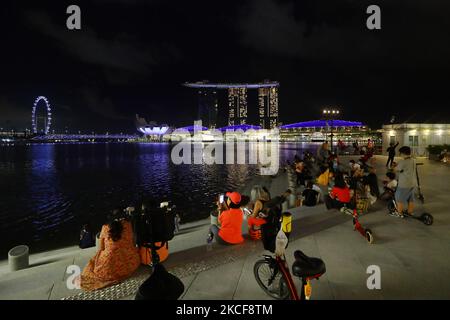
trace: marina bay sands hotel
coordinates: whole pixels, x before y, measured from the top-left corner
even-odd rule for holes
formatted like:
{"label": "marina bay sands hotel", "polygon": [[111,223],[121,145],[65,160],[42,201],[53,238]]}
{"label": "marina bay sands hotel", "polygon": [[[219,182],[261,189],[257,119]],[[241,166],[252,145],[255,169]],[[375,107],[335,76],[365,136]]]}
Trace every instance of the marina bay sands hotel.
{"label": "marina bay sands hotel", "polygon": [[218,125],[219,107],[218,90],[228,90],[228,126],[241,125],[248,124],[248,90],[255,89],[258,95],[258,110],[259,126],[264,129],[271,129],[278,126],[278,94],[279,82],[265,81],[261,83],[211,83],[207,81],[190,83],[184,83],[184,86],[198,90],[198,119],[202,120],[203,126],[210,128],[214,128]]}

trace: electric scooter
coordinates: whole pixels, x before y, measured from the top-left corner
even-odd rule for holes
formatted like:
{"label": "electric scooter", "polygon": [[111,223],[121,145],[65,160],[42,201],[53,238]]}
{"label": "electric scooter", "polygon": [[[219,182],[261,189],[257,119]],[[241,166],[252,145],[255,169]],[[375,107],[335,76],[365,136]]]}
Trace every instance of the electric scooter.
{"label": "electric scooter", "polygon": [[[410,218],[418,220],[428,226],[432,225],[434,220],[432,215],[426,212],[423,213],[419,216],[418,216],[404,212],[403,215],[404,218]],[[418,198],[423,205],[425,201],[424,197],[421,191],[420,184],[420,183],[417,166],[422,165],[424,164],[422,163],[417,163],[416,166],[416,174],[418,190]],[[388,207],[389,213],[398,213],[396,200],[395,199],[395,195],[388,203]]]}

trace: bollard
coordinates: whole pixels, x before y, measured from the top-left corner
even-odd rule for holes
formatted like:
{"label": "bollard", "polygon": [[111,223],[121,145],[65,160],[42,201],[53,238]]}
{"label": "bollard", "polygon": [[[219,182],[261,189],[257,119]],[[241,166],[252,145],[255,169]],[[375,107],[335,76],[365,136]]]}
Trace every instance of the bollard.
{"label": "bollard", "polygon": [[8,253],[8,262],[10,267],[10,271],[16,271],[30,267],[29,266],[29,250],[28,246],[22,245],[12,248]]}

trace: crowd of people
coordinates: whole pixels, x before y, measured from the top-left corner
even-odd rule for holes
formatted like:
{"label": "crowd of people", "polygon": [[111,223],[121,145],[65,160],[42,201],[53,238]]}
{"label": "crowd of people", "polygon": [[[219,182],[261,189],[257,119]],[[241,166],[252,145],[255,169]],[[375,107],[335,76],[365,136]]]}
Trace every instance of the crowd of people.
{"label": "crowd of people", "polygon": [[[288,190],[280,196],[272,198],[267,188],[257,185],[252,187],[249,198],[235,191],[226,193],[218,197],[216,207],[211,215],[211,224],[207,238],[208,243],[215,241],[221,245],[236,245],[244,242],[243,229],[246,222],[250,238],[256,240],[264,238],[264,228],[268,228],[269,221],[281,216],[281,204],[294,195],[301,198],[301,205],[311,207],[323,202],[328,209],[353,208],[359,208],[361,200],[369,205],[380,199],[385,201],[395,197],[398,208],[397,216],[402,217],[404,210],[412,214],[414,207],[414,189],[416,185],[415,166],[409,146],[398,149],[403,160],[396,163],[395,159],[397,144],[393,144],[386,150],[388,154],[387,171],[382,183],[383,187],[379,188],[373,153],[373,142],[369,140],[365,148],[358,148],[360,155],[359,160],[351,160],[347,163],[342,163],[339,155],[331,151],[327,141],[321,145],[315,156],[309,152],[305,152],[302,157],[296,155],[292,164],[288,162],[288,168],[295,173],[297,188]],[[102,228],[98,239],[97,252],[84,269],[79,280],[81,288],[85,290],[96,290],[120,282],[134,273],[141,263],[150,264],[148,247],[143,248],[138,245],[143,242],[137,240],[137,227],[133,220],[134,208],[127,208],[125,215],[123,209],[115,209],[109,217],[107,222]],[[94,233],[89,225],[84,225],[80,235],[80,249],[96,245]],[[158,251],[165,248],[165,254],[161,252],[164,260],[168,254],[168,245],[159,247]],[[173,229],[178,229],[179,216],[175,215]],[[141,208],[142,213],[149,208],[144,203]],[[147,253],[147,258],[143,260],[142,249]],[[338,143],[340,149],[348,147]]]}
{"label": "crowd of people", "polygon": [[297,176],[297,186],[304,188],[301,194],[303,205],[313,206],[323,201],[328,209],[347,207],[365,210],[379,199],[386,201],[394,198],[397,203],[398,212],[392,214],[401,218],[404,210],[411,214],[414,206],[414,192],[417,182],[415,162],[411,157],[411,149],[406,146],[399,149],[402,160],[395,162],[396,150],[399,144],[391,143],[386,152],[388,156],[386,176],[382,181],[383,186],[380,190],[374,156],[375,149],[373,140],[368,139],[367,144],[361,148],[357,142],[353,143],[354,152],[361,157],[357,160],[350,160],[347,164],[341,163],[339,153],[349,148],[339,139],[337,146],[338,153],[331,152],[328,142],[323,143],[318,150],[315,158],[309,154],[302,159],[295,155],[293,167]]}

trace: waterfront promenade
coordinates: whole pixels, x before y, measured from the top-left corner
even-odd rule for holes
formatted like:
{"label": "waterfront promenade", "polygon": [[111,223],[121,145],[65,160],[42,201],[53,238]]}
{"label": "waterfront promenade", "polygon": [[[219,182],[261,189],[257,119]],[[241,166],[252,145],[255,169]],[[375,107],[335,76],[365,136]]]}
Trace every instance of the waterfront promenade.
{"label": "waterfront promenade", "polygon": [[[370,245],[357,233],[353,230],[351,218],[337,211],[327,211],[323,204],[313,208],[302,207],[291,210],[294,217],[292,240],[287,250],[289,265],[293,263],[293,250],[300,249],[308,255],[323,258],[328,270],[321,280],[313,282],[313,299],[450,299],[450,258],[448,254],[450,250],[450,219],[448,197],[450,190],[450,171],[448,165],[424,160],[425,165],[419,168],[423,192],[426,200],[425,207],[434,217],[434,224],[429,227],[415,220],[402,220],[388,216],[384,203],[377,203],[370,213],[360,218],[361,224],[372,229],[375,239],[374,244]],[[231,247],[213,246],[212,250],[208,250],[205,242],[209,221],[205,220],[181,226],[182,230],[170,243],[170,256],[164,265],[183,280],[186,290],[181,299],[269,299],[258,286],[253,274],[253,265],[264,252],[261,243],[248,240],[242,245]],[[81,290],[69,290],[66,286],[66,267],[75,264],[83,268],[95,252],[95,248],[84,250],[73,247],[50,252],[38,254],[31,257],[31,268],[13,273],[8,272],[6,262],[0,262],[0,299],[36,299],[89,298],[89,295],[79,295]],[[136,284],[150,272],[149,268],[143,266],[134,278],[128,281],[128,286],[119,285],[115,293],[110,291],[99,292],[90,298],[105,298],[132,299]],[[275,178],[258,178],[270,187],[273,196],[287,190],[287,174],[281,173]],[[381,270],[381,290],[369,290],[366,285],[368,275],[366,271],[369,265],[378,265]],[[376,156],[379,178],[384,175],[386,157]],[[344,164],[350,158],[343,157]],[[417,212],[422,211],[419,204]]]}

